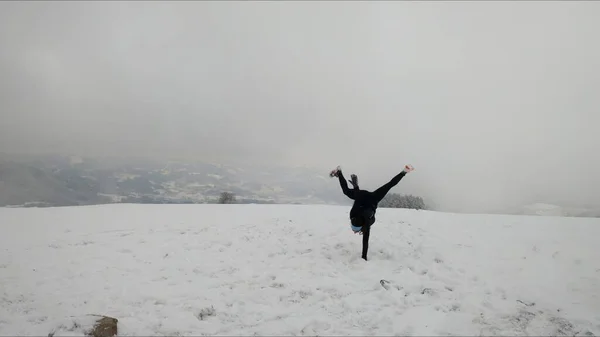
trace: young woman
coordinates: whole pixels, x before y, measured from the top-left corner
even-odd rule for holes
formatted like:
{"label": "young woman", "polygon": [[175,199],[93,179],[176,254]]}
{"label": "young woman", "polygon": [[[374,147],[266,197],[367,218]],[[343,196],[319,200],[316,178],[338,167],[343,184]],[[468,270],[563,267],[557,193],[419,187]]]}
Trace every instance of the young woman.
{"label": "young woman", "polygon": [[353,186],[352,190],[349,189],[347,183],[339,166],[330,172],[330,177],[338,177],[343,193],[348,197],[354,201],[349,215],[351,223],[351,227],[354,232],[363,235],[362,257],[366,262],[367,258],[368,245],[370,233],[370,228],[375,222],[375,214],[379,203],[389,191],[393,187],[398,184],[403,177],[414,169],[411,165],[406,165],[404,169],[387,183],[372,192],[365,190],[361,190],[358,185],[357,175],[352,174],[350,182]]}

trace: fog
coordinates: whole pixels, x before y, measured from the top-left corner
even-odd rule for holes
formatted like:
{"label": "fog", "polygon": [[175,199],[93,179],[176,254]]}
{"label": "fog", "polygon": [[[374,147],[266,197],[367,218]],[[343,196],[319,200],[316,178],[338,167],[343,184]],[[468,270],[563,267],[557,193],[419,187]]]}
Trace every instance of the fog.
{"label": "fog", "polygon": [[596,203],[600,200],[600,111],[600,38],[600,3],[594,2],[321,2],[311,1],[299,2],[69,2],[0,2],[0,151],[19,153],[65,153],[92,156],[110,155],[151,157],[156,159],[197,160],[317,167],[326,171],[340,164],[346,172],[358,174],[363,188],[374,188],[390,179],[408,162],[417,168],[396,190],[427,196],[443,209],[463,211],[498,209],[517,202]]}

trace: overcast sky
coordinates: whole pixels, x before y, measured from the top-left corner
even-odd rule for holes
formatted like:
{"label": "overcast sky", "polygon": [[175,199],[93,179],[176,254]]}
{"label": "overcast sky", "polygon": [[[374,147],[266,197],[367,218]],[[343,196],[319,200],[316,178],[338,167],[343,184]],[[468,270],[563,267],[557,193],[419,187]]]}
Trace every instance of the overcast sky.
{"label": "overcast sky", "polygon": [[395,175],[406,162],[417,168],[396,191],[408,191],[432,197],[437,202],[453,209],[475,210],[499,206],[515,199],[582,203],[600,201],[600,3],[559,1],[517,2],[340,2],[232,2],[187,1],[183,2],[6,2],[0,3],[0,151],[74,153],[88,155],[118,155],[190,160],[203,159],[321,167],[326,170],[341,164],[346,171],[358,174],[365,188],[375,188]]}

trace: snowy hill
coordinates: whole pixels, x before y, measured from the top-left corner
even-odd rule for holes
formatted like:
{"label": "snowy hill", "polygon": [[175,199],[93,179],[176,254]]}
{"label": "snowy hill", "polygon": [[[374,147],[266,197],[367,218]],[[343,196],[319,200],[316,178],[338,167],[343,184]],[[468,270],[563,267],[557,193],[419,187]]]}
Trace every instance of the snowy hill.
{"label": "snowy hill", "polygon": [[537,203],[535,204],[527,205],[523,207],[523,213],[526,215],[532,215],[553,216],[565,216],[567,215],[563,208],[559,206],[550,204]]}
{"label": "snowy hill", "polygon": [[78,317],[92,313],[118,318],[119,336],[189,335],[563,335],[591,336],[600,334],[600,255],[597,239],[600,235],[600,219],[580,218],[453,214],[396,209],[380,209],[372,233],[368,263],[360,259],[361,237],[351,233],[346,221],[348,207],[289,205],[118,205],[54,208],[0,209],[1,236],[0,275],[0,335],[82,335],[86,323]]}
{"label": "snowy hill", "polygon": [[519,211],[514,214],[533,215],[549,216],[570,217],[593,217],[600,218],[600,211],[597,206],[595,207],[591,206],[587,207],[565,207],[551,204],[539,203],[534,204],[526,205]]}

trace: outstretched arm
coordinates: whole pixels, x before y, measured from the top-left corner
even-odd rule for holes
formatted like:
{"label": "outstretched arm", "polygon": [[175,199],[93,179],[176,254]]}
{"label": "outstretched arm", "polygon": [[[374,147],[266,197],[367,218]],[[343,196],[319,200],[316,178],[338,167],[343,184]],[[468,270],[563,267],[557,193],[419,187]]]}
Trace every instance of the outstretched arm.
{"label": "outstretched arm", "polygon": [[405,175],[409,172],[413,170],[412,166],[408,165],[406,165],[404,169],[387,183],[379,188],[373,192],[373,196],[374,196],[377,202],[380,202],[387,194],[392,187],[396,186]]}

